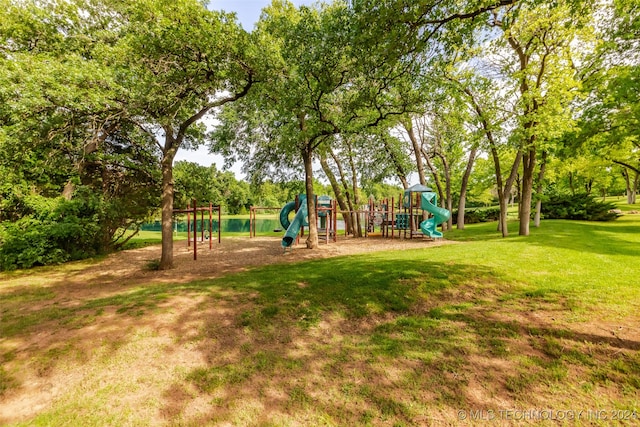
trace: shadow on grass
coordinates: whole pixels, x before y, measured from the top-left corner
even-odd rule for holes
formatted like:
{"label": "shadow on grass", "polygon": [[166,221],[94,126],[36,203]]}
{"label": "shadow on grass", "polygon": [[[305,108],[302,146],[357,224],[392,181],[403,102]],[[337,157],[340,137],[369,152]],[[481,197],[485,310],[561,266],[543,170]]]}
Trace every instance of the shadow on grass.
{"label": "shadow on grass", "polygon": [[[220,280],[238,291],[248,291],[255,305],[243,307],[232,326],[221,327],[221,318],[214,316],[207,318],[207,336],[200,348],[208,363],[188,373],[187,378],[202,393],[212,396],[225,396],[224,402],[193,422],[222,421],[233,422],[243,403],[263,399],[271,410],[292,415],[302,411],[309,417],[336,423],[372,423],[387,422],[414,425],[432,419],[434,407],[454,413],[455,408],[484,408],[506,402],[530,401],[538,398],[537,391],[556,387],[572,389],[579,383],[613,387],[634,396],[640,388],[639,354],[640,342],[572,331],[521,319],[522,301],[510,305],[510,299],[497,302],[505,293],[513,292],[512,285],[501,280],[497,272],[475,266],[358,258],[295,264],[283,277],[279,268],[262,269]],[[532,295],[526,302],[543,310],[546,303],[562,309],[562,301],[550,302]],[[577,367],[581,374],[575,379],[568,374]],[[176,410],[175,401],[166,404]]]}
{"label": "shadow on grass", "polygon": [[[332,313],[357,328],[384,318],[427,309],[437,303],[441,292],[457,287],[481,284],[489,286],[506,286],[493,271],[468,265],[451,265],[419,260],[397,260],[387,255],[345,257],[295,264],[273,265],[209,281],[194,282],[182,285],[160,284],[124,289],[111,295],[77,301],[54,301],[56,284],[37,291],[28,287],[18,287],[3,294],[3,304],[0,310],[0,336],[13,343],[11,351],[0,342],[0,359],[30,360],[26,366],[37,371],[38,377],[44,380],[67,358],[90,359],[95,343],[114,343],[100,349],[100,356],[108,359],[141,328],[156,329],[158,319],[168,310],[177,310],[179,315],[167,326],[177,346],[189,342],[200,342],[199,351],[204,354],[204,360],[216,360],[206,375],[207,383],[217,384],[216,368],[224,371],[224,386],[244,383],[255,372],[271,372],[306,369],[315,357],[299,359],[288,355],[291,349],[288,344],[299,338],[311,339],[308,335],[328,315]],[[198,298],[204,300],[194,309],[181,311],[169,302],[174,297]],[[21,387],[12,371],[4,371],[0,377],[4,394]],[[285,388],[297,405],[305,401],[304,389],[291,389],[287,384]],[[372,399],[385,400],[372,389],[358,391]],[[202,390],[209,390],[214,385],[202,385]],[[349,351],[346,346],[337,352]],[[35,343],[34,338],[44,336]]]}
{"label": "shadow on grass", "polygon": [[[531,306],[543,311],[551,305],[554,311],[567,310],[561,299],[535,294],[528,296],[499,270],[460,262],[437,262],[426,259],[430,251],[422,250],[411,253],[388,253],[326,259],[302,263],[267,266],[217,279],[180,285],[152,284],[97,298],[86,299],[74,305],[44,304],[39,309],[29,306],[35,299],[45,303],[52,295],[46,291],[37,292],[24,288],[6,293],[0,312],[0,336],[17,341],[26,340],[37,330],[64,330],[67,342],[50,341],[28,355],[45,365],[38,375],[45,378],[69,351],[66,346],[88,347],[89,343],[127,341],[141,327],[155,328],[157,319],[170,310],[178,313],[167,326],[174,344],[166,349],[165,357],[187,344],[201,355],[202,366],[192,368],[165,389],[162,412],[169,422],[178,424],[243,423],[240,414],[278,424],[273,413],[295,418],[301,412],[300,423],[373,424],[429,424],[434,408],[485,407],[491,403],[528,401],[535,389],[553,387],[573,389],[580,382],[637,394],[640,384],[638,342],[582,333],[522,320],[522,312]],[[560,224],[528,239],[534,244],[566,247],[582,227]],[[190,403],[204,395],[210,404],[197,415],[188,415]],[[197,298],[198,304],[183,310],[170,303],[173,297]],[[12,372],[4,372],[0,378],[7,383],[6,392],[19,387]],[[569,371],[578,365],[580,378],[570,377]],[[249,402],[259,402],[263,409],[244,407]],[[550,238],[563,231],[559,244]],[[17,357],[6,352],[0,360]],[[118,352],[117,344],[109,351]]]}

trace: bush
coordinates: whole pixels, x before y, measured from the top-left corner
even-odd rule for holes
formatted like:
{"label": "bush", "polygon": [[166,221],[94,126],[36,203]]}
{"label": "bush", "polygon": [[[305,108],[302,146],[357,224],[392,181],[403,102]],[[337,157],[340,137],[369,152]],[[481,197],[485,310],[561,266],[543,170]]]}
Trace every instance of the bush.
{"label": "bush", "polygon": [[578,220],[601,221],[610,221],[617,218],[619,214],[612,212],[615,207],[614,203],[597,201],[594,196],[586,194],[567,195],[565,194],[554,194],[543,200],[541,213],[544,218],[549,219],[567,219]]}
{"label": "bush", "polygon": [[0,226],[0,269],[6,270],[59,263],[93,256],[100,252],[100,243],[96,237],[100,234],[100,227],[97,220],[96,206],[92,206],[86,199],[77,199],[67,200],[61,197],[53,199],[37,196],[30,196],[27,201],[33,213],[13,222],[3,222]]}
{"label": "bush", "polygon": [[[490,207],[486,208],[477,208],[465,209],[465,218],[464,220],[465,224],[471,224],[484,222],[497,221],[499,218],[500,211],[499,207]],[[456,224],[457,220],[458,211],[456,208],[452,213],[453,223]]]}

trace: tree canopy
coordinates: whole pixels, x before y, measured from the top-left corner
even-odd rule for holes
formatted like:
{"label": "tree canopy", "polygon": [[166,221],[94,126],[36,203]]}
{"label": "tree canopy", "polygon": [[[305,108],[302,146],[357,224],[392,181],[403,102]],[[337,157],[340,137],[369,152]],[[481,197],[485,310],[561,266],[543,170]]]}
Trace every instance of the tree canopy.
{"label": "tree canopy", "polygon": [[[244,31],[233,14],[209,9],[197,0],[156,1],[80,0],[41,3],[0,0],[0,214],[3,226],[0,237],[2,247],[34,221],[50,223],[63,210],[66,223],[89,218],[83,227],[97,245],[65,255],[106,251],[123,243],[123,230],[134,227],[159,208],[163,225],[162,269],[172,266],[172,218],[174,203],[184,204],[187,194],[227,206],[230,212],[241,212],[254,200],[281,200],[260,183],[304,182],[311,224],[307,247],[317,247],[314,197],[318,176],[327,180],[342,210],[356,210],[364,196],[380,192],[384,181],[408,186],[412,177],[439,190],[442,202],[451,210],[458,207],[462,224],[467,197],[474,203],[496,202],[501,208],[500,227],[505,236],[507,203],[518,200],[520,234],[527,235],[534,210],[538,226],[542,202],[548,195],[596,189],[600,195],[624,189],[633,203],[640,179],[638,120],[639,40],[637,4],[629,0],[595,4],[579,0],[478,0],[466,3],[388,0],[335,1],[297,7],[285,0],[272,0],[251,33]],[[242,160],[250,184],[237,181],[230,173],[183,163],[173,164],[177,151],[205,145],[230,160]],[[357,235],[357,224],[345,216],[347,228]]]}

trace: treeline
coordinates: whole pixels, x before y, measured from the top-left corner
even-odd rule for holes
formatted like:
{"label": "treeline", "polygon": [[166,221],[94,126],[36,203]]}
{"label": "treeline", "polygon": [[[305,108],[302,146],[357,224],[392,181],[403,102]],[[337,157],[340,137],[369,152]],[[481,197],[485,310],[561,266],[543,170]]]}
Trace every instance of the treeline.
{"label": "treeline", "polygon": [[[600,197],[624,192],[633,204],[640,179],[639,147],[640,25],[635,1],[596,2],[577,0],[438,1],[362,0],[297,7],[285,0],[272,0],[251,32],[244,31],[232,14],[208,9],[197,0],[154,1],[81,0],[41,2],[0,1],[0,250],[9,257],[26,252],[39,263],[78,258],[115,249],[127,240],[120,230],[134,227],[158,211],[162,219],[163,248],[159,268],[172,268],[172,208],[191,198],[223,204],[229,212],[240,212],[251,204],[280,204],[283,194],[306,193],[311,225],[306,243],[310,249],[318,245],[313,206],[319,180],[327,182],[342,211],[355,210],[386,181],[405,188],[416,181],[434,188],[446,209],[457,210],[457,227],[463,227],[465,206],[498,204],[500,232],[507,236],[507,207],[517,203],[520,235],[528,235],[531,221],[539,226],[544,202],[558,195],[587,194]],[[232,161],[242,161],[247,184],[213,168],[206,171],[173,161],[178,151],[204,146]],[[358,225],[346,217],[347,226],[357,236]],[[294,190],[281,183],[287,182],[303,183]]]}
{"label": "treeline", "polygon": [[[279,182],[267,179],[251,183],[237,178],[233,172],[227,171],[220,171],[215,164],[207,167],[196,163],[185,161],[179,161],[174,164],[175,194],[175,200],[174,204],[178,207],[185,207],[195,199],[199,203],[211,203],[222,207],[224,213],[233,214],[247,214],[251,206],[269,207],[280,208],[305,192],[304,182],[300,180],[283,181]],[[402,188],[397,185],[381,183],[373,183],[366,188],[357,188],[358,199],[367,203],[369,198],[376,200],[391,197],[398,198],[402,192]],[[331,186],[316,180],[314,184],[314,192],[319,195],[329,195],[332,199],[335,195]]]}

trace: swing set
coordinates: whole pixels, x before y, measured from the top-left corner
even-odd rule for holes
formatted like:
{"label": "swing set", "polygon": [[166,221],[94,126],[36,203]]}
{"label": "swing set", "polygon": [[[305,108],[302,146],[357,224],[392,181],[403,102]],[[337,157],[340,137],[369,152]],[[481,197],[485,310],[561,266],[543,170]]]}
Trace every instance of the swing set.
{"label": "swing set", "polygon": [[[221,243],[221,205],[214,206],[210,201],[208,206],[198,207],[196,199],[193,199],[191,203],[187,205],[187,209],[174,209],[173,214],[187,214],[187,247],[191,246],[192,237],[191,229],[193,223],[193,252],[194,260],[197,260],[198,222],[200,225],[200,243],[208,239],[209,243],[209,249],[212,249],[213,222],[214,218],[213,213],[217,211],[217,221],[218,225],[217,229],[218,243]],[[205,235],[205,212],[208,212],[208,228]],[[198,219],[198,212],[200,212],[200,222]]]}

